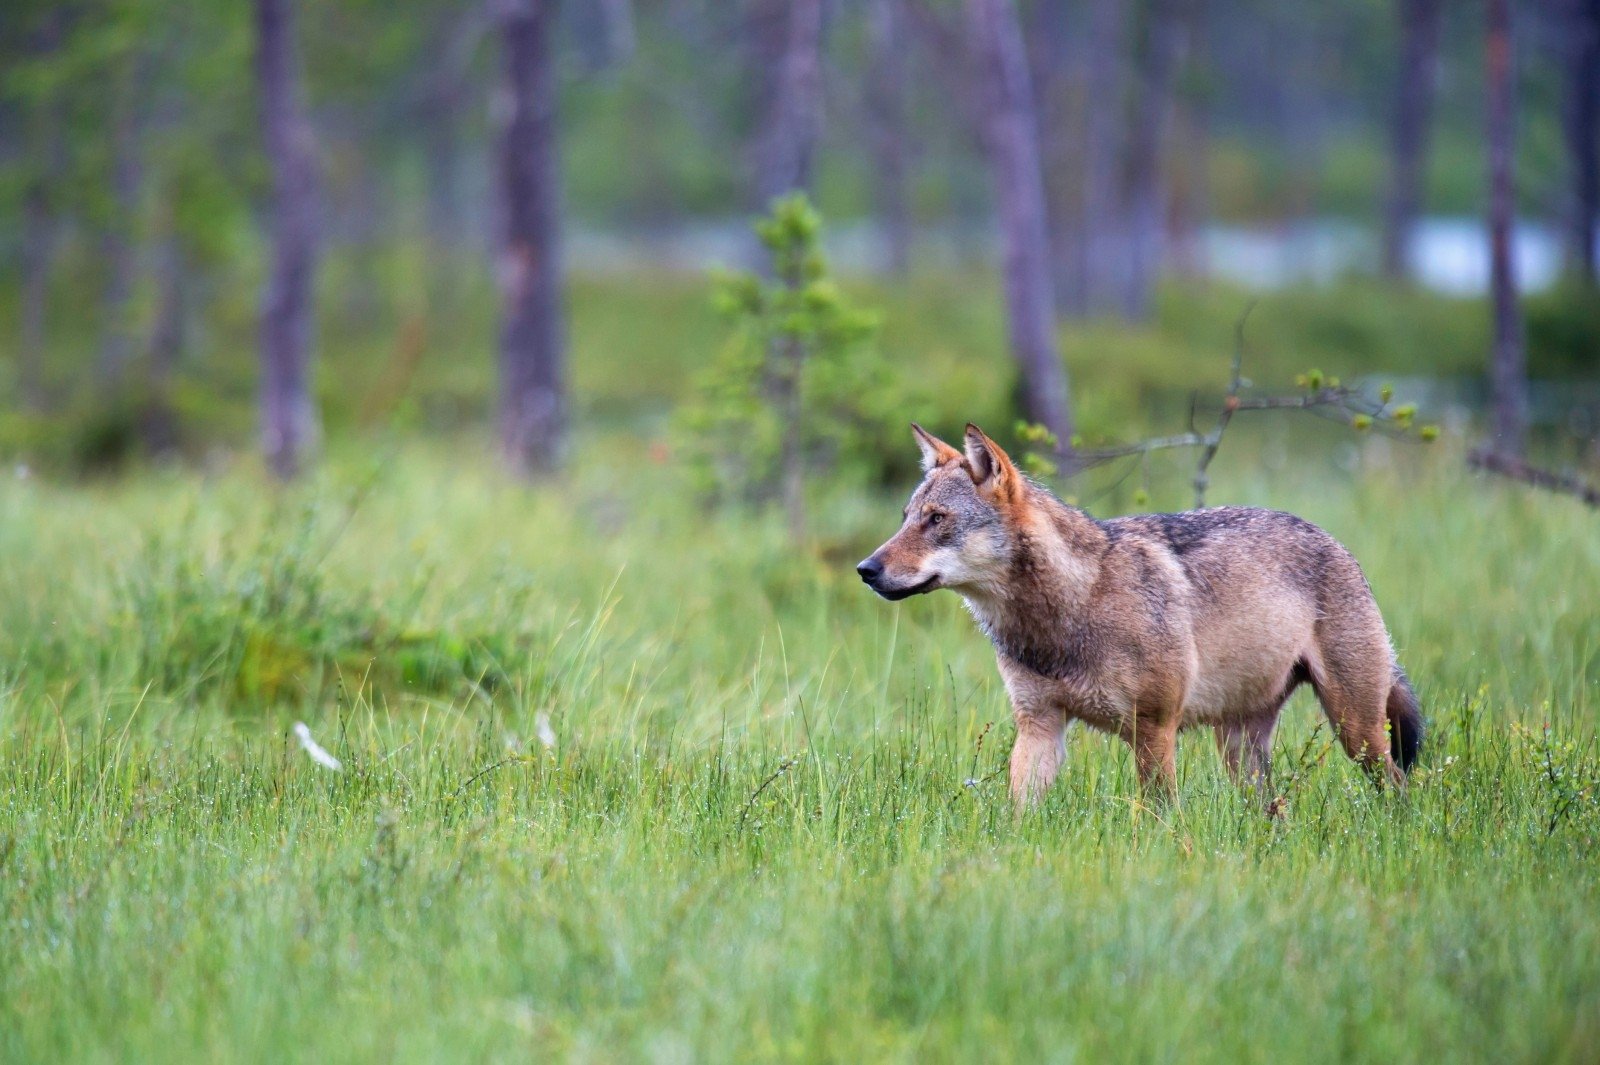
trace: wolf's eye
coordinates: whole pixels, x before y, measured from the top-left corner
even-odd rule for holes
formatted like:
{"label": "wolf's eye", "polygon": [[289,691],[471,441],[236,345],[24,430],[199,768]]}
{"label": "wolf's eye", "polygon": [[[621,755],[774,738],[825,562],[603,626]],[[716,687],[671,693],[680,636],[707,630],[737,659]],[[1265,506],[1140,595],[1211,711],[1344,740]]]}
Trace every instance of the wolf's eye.
{"label": "wolf's eye", "polygon": [[936,526],[941,523],[944,517],[941,513],[936,512],[929,515],[928,520],[928,524],[931,526]]}

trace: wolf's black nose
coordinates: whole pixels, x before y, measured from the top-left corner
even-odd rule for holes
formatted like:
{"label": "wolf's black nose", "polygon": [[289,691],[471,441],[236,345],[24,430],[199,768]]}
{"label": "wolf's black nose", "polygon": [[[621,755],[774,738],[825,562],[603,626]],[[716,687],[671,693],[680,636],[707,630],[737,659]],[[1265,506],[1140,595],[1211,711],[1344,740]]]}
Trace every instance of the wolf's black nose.
{"label": "wolf's black nose", "polygon": [[869,557],[856,567],[858,573],[864,582],[871,584],[883,573],[883,565],[873,557]]}

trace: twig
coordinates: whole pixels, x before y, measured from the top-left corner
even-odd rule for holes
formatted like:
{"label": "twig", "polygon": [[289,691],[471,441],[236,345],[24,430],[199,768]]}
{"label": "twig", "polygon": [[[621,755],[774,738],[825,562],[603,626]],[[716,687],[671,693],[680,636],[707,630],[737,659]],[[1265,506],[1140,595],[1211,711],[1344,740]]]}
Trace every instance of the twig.
{"label": "twig", "polygon": [[531,761],[528,755],[514,755],[502,759],[482,769],[471,776],[449,795],[445,797],[444,801],[449,802],[457,798],[468,788],[482,778],[505,766],[514,763]]}
{"label": "twig", "polygon": [[1335,381],[1323,386],[1313,375],[1310,391],[1299,395],[1243,395],[1248,384],[1242,376],[1245,325],[1253,305],[1248,306],[1235,325],[1235,344],[1230,364],[1229,382],[1213,427],[1202,433],[1195,422],[1199,406],[1198,393],[1191,393],[1187,432],[1153,438],[1124,445],[1090,449],[1071,449],[1060,456],[1071,476],[1113,460],[1132,455],[1148,456],[1157,451],[1194,448],[1199,450],[1193,481],[1196,508],[1204,506],[1209,482],[1209,468],[1218,453],[1224,435],[1235,415],[1241,412],[1282,410],[1311,412],[1360,430],[1373,430],[1397,437],[1406,437],[1411,415],[1409,410],[1390,411],[1388,392],[1377,402]]}
{"label": "twig", "polygon": [[1075,449],[1070,456],[1077,472],[1122,457],[1167,449],[1202,446],[1207,441],[1207,436],[1193,432],[1189,432],[1172,436],[1153,438],[1131,444],[1092,449]]}
{"label": "twig", "polygon": [[794,766],[799,760],[798,756],[792,756],[784,760],[772,774],[767,777],[749,797],[741,812],[738,828],[742,834],[748,815],[755,802],[766,789],[770,785]]}
{"label": "twig", "polygon": [[[1224,433],[1235,413],[1243,408],[1239,395],[1242,385],[1242,367],[1245,324],[1254,305],[1253,300],[1245,309],[1235,326],[1235,346],[1231,361],[1228,392],[1214,429],[1206,438],[1202,452],[1197,464],[1193,483],[1197,508],[1204,506],[1205,494],[1209,484],[1208,469],[1218,450]],[[1191,400],[1191,418],[1193,409]]]}
{"label": "twig", "polygon": [[969,778],[963,782],[962,789],[956,792],[951,798],[949,805],[953,806],[958,801],[970,790],[975,791],[996,778],[1007,772],[1009,765],[1003,761],[1000,766],[990,773],[981,778]]}
{"label": "twig", "polygon": [[985,723],[977,738],[971,768],[969,772],[969,781],[976,776],[984,740],[995,722],[991,721]]}
{"label": "twig", "polygon": [[1589,507],[1600,508],[1600,490],[1577,477],[1532,466],[1520,459],[1497,452],[1484,446],[1471,452],[1467,459],[1469,466],[1535,487],[1573,496]]}

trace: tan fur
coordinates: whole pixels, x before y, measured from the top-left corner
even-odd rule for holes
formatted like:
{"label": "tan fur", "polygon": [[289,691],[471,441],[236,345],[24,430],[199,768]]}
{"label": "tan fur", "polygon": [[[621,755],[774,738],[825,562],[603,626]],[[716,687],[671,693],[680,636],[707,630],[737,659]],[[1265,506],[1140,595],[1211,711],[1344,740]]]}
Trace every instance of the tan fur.
{"label": "tan fur", "polygon": [[1379,610],[1354,558],[1323,531],[1293,516],[1247,508],[1219,508],[1176,515],[1146,515],[1099,522],[1024,478],[1000,446],[969,424],[964,454],[914,426],[926,471],[900,531],[859,567],[864,580],[889,599],[946,587],[958,592],[994,645],[1018,731],[1010,766],[1012,796],[1025,805],[1047,791],[1064,761],[1064,730],[1073,719],[1118,735],[1132,746],[1141,782],[1164,793],[1174,786],[1176,733],[1199,724],[1213,726],[1225,763],[1235,777],[1264,788],[1269,773],[1271,735],[1282,704],[1298,682],[1312,683],[1345,750],[1380,782],[1405,783],[1392,754],[1389,726],[1406,727],[1407,758],[1415,756],[1421,722],[1409,687],[1398,669]]}

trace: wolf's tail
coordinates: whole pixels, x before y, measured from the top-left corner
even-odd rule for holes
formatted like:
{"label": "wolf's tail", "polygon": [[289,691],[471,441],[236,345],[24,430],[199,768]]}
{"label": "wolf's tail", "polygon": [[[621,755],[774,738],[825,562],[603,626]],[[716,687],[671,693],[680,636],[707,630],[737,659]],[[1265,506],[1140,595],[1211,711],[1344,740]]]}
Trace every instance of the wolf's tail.
{"label": "wolf's tail", "polygon": [[1393,682],[1387,698],[1386,711],[1390,725],[1392,757],[1402,770],[1409,771],[1420,753],[1424,735],[1424,721],[1417,697],[1403,670],[1396,664],[1393,673]]}

